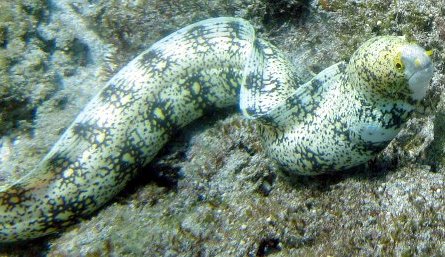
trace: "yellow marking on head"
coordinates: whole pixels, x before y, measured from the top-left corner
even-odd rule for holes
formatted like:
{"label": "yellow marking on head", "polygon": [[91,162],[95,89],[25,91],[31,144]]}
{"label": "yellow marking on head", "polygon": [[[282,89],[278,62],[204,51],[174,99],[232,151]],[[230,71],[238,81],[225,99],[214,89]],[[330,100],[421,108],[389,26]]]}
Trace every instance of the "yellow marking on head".
{"label": "yellow marking on head", "polygon": [[397,52],[397,53],[394,60],[395,62],[395,66],[397,70],[404,70],[404,65],[402,61],[402,54],[400,50],[399,49],[395,49],[393,50]]}
{"label": "yellow marking on head", "polygon": [[422,63],[421,62],[419,58],[416,58],[414,62],[414,63],[416,67],[420,67]]}
{"label": "yellow marking on head", "polygon": [[431,57],[433,54],[433,50],[429,50],[425,51],[425,53],[426,55]]}

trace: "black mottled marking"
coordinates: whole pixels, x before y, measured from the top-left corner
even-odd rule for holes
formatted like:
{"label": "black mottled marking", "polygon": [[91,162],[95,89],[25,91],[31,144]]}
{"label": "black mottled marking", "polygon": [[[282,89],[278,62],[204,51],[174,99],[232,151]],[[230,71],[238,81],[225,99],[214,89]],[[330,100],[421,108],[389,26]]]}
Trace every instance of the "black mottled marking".
{"label": "black mottled marking", "polygon": [[[383,111],[383,116],[381,121],[382,123],[384,128],[393,128],[400,129],[401,127],[406,121],[410,115],[413,111],[408,111],[402,108],[400,108],[395,104],[393,104],[392,108],[388,111]],[[389,115],[391,117],[387,123],[384,123],[383,118]]]}
{"label": "black mottled marking", "polygon": [[32,200],[31,194],[32,190],[33,189],[29,189],[21,187],[20,184],[15,184],[10,186],[8,192],[0,192],[0,205],[2,206],[6,206],[6,210],[8,211],[12,211],[16,206],[20,206],[20,204],[26,201]]}
{"label": "black mottled marking", "polygon": [[246,81],[244,86],[249,90],[251,90],[260,86],[261,84],[262,86],[262,71],[259,71],[255,73],[249,73],[246,78]]}
{"label": "black mottled marking", "polygon": [[[109,166],[104,166],[100,167],[96,174],[98,176],[102,178],[105,178],[109,177],[113,172],[114,174],[115,169],[119,163],[116,158],[115,158],[110,157],[105,160],[107,163],[111,163],[111,165]],[[112,160],[114,161],[109,161]]]}
{"label": "black mottled marking", "polygon": [[[99,97],[100,101],[113,105],[116,108],[121,108],[130,107],[137,99],[133,90],[129,89],[125,89],[122,85],[130,82],[124,81],[120,80],[122,81],[117,81],[113,83],[108,84],[99,94]],[[130,95],[132,100],[124,104],[122,103],[121,99],[123,96],[127,96]]]}
{"label": "black mottled marking", "polygon": [[[114,180],[120,183],[119,181],[127,181],[134,177],[136,170],[141,167],[145,160],[145,153],[141,149],[141,148],[138,144],[133,138],[129,140],[124,142],[123,146],[122,144],[118,155],[112,157],[112,162],[115,166],[119,165],[119,170],[115,170]],[[130,155],[134,160],[133,162],[126,161],[125,158],[126,155]]]}
{"label": "black mottled marking", "polygon": [[[40,219],[32,221],[33,223],[37,223],[41,225],[42,229],[36,231],[46,232],[48,228],[59,229],[66,226],[74,223],[77,217],[80,217],[89,212],[89,209],[93,208],[97,206],[94,197],[88,196],[82,196],[83,191],[79,190],[76,196],[68,199],[64,196],[60,196],[57,200],[53,199],[48,200],[49,207],[50,207],[47,214],[40,217]],[[68,213],[67,212],[71,213],[69,218],[59,219],[57,216],[60,214]]]}
{"label": "black mottled marking", "polygon": [[183,39],[194,41],[192,40],[196,40],[198,38],[206,38],[206,34],[207,36],[209,33],[209,28],[211,27],[207,26],[203,25],[204,26],[195,26],[189,29],[188,33],[184,35]]}
{"label": "black mottled marking", "polygon": [[324,86],[325,82],[318,79],[314,79],[310,82],[311,86],[307,88],[309,88],[309,90],[308,94],[315,97],[316,96],[319,94],[317,92],[321,90]]}
{"label": "black mottled marking", "polygon": [[[109,137],[110,133],[110,129],[105,127],[98,127],[97,124],[83,123],[77,123],[73,124],[72,129],[73,134],[87,141],[91,144],[93,144],[99,146],[107,147],[111,143],[112,139]],[[105,134],[103,142],[98,142],[97,137],[101,134]]]}
{"label": "black mottled marking", "polygon": [[233,31],[231,35],[232,38],[242,38],[241,30],[242,31],[244,30],[244,26],[239,22],[235,21],[231,21],[225,24],[229,27],[233,29]]}
{"label": "black mottled marking", "polygon": [[338,125],[340,125],[340,129],[336,126],[332,125],[334,134],[337,138],[342,138],[340,137],[346,138],[346,141],[351,142],[352,142],[352,137],[351,132],[349,129],[348,125],[345,121],[338,119],[337,119],[333,122]]}
{"label": "black mottled marking", "polygon": [[62,186],[68,186],[73,185],[77,187],[81,187],[81,184],[76,183],[77,179],[81,178],[86,180],[88,177],[90,171],[83,166],[86,166],[82,163],[78,161],[77,161],[70,165],[71,170],[72,168],[72,172],[69,176],[65,176],[68,174],[65,174],[66,169],[64,169],[64,171],[59,174],[61,187]]}
{"label": "black mottled marking", "polygon": [[221,75],[224,76],[226,82],[230,88],[232,93],[237,96],[239,96],[240,83],[242,79],[242,75],[239,70],[238,68],[230,68]]}
{"label": "black mottled marking", "polygon": [[[50,168],[51,166],[53,170],[51,171],[55,174],[59,174],[62,171],[64,170],[75,162],[76,161],[72,159],[68,156],[62,152],[58,152],[51,156],[49,160]],[[58,172],[55,171],[57,170]]]}
{"label": "black mottled marking", "polygon": [[165,58],[164,54],[161,50],[157,49],[150,49],[150,50],[144,53],[141,58],[142,63],[151,63],[152,60],[162,60]]}
{"label": "black mottled marking", "polygon": [[[176,122],[172,119],[171,118],[173,115],[175,110],[173,110],[173,109],[169,101],[170,100],[163,100],[156,96],[157,100],[149,107],[146,114],[147,116],[145,117],[150,117],[151,124],[159,128],[163,128],[165,130],[163,131],[168,131],[176,127]],[[163,114],[164,114],[164,118],[158,117],[156,114],[156,110],[158,109],[162,110]]]}
{"label": "black mottled marking", "polygon": [[[257,113],[257,109],[256,109],[253,107],[249,107],[244,110],[248,115],[252,117],[256,117],[258,116]],[[265,119],[263,120],[267,121]],[[264,118],[268,118],[266,117],[265,117]]]}
{"label": "black mottled marking", "polygon": [[115,93],[116,88],[118,88],[118,87],[115,83],[111,83],[106,86],[99,95],[102,101],[105,102],[112,102],[111,97],[116,94]]}

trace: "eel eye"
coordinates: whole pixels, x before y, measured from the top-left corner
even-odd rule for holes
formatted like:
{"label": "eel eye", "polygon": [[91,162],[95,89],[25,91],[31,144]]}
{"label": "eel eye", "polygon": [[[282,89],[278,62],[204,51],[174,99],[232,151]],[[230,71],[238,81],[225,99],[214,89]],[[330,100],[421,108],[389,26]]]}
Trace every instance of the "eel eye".
{"label": "eel eye", "polygon": [[400,70],[404,67],[403,66],[401,62],[397,62],[396,65],[395,65],[398,70]]}

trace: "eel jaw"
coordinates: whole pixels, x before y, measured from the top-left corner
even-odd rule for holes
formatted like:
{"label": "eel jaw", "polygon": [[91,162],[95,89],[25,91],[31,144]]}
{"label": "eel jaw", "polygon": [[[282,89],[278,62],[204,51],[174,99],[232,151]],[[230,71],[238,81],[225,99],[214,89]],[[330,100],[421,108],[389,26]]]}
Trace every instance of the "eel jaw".
{"label": "eel jaw", "polygon": [[405,76],[408,80],[408,85],[411,92],[411,98],[414,100],[422,100],[425,96],[430,82],[433,75],[433,68],[432,61],[427,51],[420,47],[415,45],[411,45],[403,47],[402,52],[402,60],[405,65]]}
{"label": "eel jaw", "polygon": [[412,91],[411,97],[415,100],[422,100],[425,96],[431,79],[433,75],[433,69],[432,65],[429,65],[429,66],[412,74],[408,81],[410,90]]}

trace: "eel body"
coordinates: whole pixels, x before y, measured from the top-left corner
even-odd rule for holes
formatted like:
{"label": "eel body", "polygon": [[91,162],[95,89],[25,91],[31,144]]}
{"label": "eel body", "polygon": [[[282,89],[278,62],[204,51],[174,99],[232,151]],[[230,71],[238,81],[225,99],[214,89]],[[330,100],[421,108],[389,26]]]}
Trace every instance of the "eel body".
{"label": "eel body", "polygon": [[258,120],[267,153],[285,168],[297,174],[312,175],[348,168],[368,160],[384,147],[396,134],[423,97],[432,75],[431,61],[425,50],[398,37],[377,37],[367,42],[356,51],[348,64],[341,62],[326,69],[306,83],[301,80],[292,65],[279,50],[269,43],[256,37],[253,27],[245,20],[225,17],[206,20],[188,26],[159,41],[138,56],[117,73],[87,105],[35,169],[15,183],[0,187],[0,242],[10,242],[36,238],[58,230],[95,211],[122,189],[140,167],[146,165],[177,130],[204,114],[208,110],[239,104],[245,117]]}

